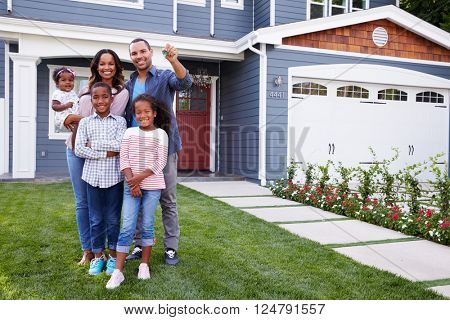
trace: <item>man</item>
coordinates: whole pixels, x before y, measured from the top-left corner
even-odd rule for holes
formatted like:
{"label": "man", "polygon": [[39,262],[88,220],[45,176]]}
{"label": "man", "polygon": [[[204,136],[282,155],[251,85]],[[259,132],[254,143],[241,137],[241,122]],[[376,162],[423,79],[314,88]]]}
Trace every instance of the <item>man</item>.
{"label": "man", "polygon": [[[164,170],[164,176],[166,187],[162,192],[160,202],[162,210],[162,217],[164,229],[164,254],[166,264],[175,265],[178,263],[178,242],[180,233],[176,200],[177,168],[177,154],[181,149],[181,142],[174,112],[172,107],[175,91],[180,91],[188,89],[192,84],[192,80],[186,68],[179,62],[177,49],[168,43],[163,50],[165,57],[171,64],[174,71],[157,69],[152,63],[153,50],[146,40],[138,38],[131,41],[129,48],[130,57],[137,71],[132,74],[130,80],[126,83],[126,87],[129,92],[130,98],[126,110],[127,127],[137,126],[138,125],[132,113],[131,106],[132,100],[140,94],[146,93],[165,103],[171,118],[171,127],[169,135],[169,143],[167,164]],[[132,253],[127,258],[127,260],[140,259],[142,251],[141,250],[140,220],[139,218],[135,236],[135,248]]]}

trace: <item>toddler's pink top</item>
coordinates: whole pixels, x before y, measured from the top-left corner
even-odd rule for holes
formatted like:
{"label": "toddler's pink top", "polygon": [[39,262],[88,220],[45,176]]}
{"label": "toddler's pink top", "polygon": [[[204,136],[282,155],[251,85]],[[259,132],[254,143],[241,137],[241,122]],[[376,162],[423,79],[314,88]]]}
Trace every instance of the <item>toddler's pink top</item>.
{"label": "toddler's pink top", "polygon": [[[113,101],[110,108],[110,112],[114,115],[120,116],[124,116],[125,111],[128,101],[129,97],[129,93],[127,89],[122,89],[118,94],[116,89],[112,88],[113,97]],[[81,98],[80,96],[78,112],[76,114],[86,117],[91,116],[95,111],[92,104],[90,94],[83,94],[89,91],[87,87],[86,87],[80,91]],[[66,141],[66,144],[69,149],[73,149],[71,141],[72,134],[70,134]]]}

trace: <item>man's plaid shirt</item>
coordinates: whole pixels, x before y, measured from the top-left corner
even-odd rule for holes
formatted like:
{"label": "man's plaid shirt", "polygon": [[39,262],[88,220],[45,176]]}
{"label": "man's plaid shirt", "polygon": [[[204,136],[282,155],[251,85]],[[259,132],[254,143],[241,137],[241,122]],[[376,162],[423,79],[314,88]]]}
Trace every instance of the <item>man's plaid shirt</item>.
{"label": "man's plaid shirt", "polygon": [[[123,177],[120,171],[120,156],[111,157],[107,157],[107,151],[112,151],[119,152],[121,143],[122,137],[126,129],[126,120],[122,117],[109,114],[105,119],[94,113],[93,115],[82,119],[79,124],[75,145],[75,154],[80,157],[86,158],[83,170],[82,179],[93,187],[108,188],[122,181]],[[90,147],[85,146],[89,141]]]}

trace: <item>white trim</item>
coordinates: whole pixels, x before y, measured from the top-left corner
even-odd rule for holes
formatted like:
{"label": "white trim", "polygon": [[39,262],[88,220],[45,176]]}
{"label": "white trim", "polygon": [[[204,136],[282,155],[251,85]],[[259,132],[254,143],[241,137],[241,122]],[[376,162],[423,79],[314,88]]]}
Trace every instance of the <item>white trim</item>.
{"label": "white trim", "polygon": [[345,26],[353,25],[381,19],[386,19],[406,29],[446,48],[450,50],[450,40],[449,33],[434,26],[392,5],[381,7],[339,15],[329,17],[321,19],[315,19],[259,29],[255,42],[260,42],[274,44],[282,44],[282,39],[288,37],[337,28]]}
{"label": "white trim", "polygon": [[173,0],[173,32],[176,33],[178,32],[177,17],[178,5],[178,0]]}
{"label": "white trim", "polygon": [[238,0],[238,2],[236,3],[231,3],[224,0],[221,0],[221,7],[226,8],[233,9],[244,10],[244,0]]}
{"label": "white trim", "polygon": [[210,17],[210,36],[213,37],[214,37],[215,33],[215,28],[214,30],[215,24],[215,1],[213,0],[211,0]]}
{"label": "white trim", "polygon": [[178,0],[178,4],[190,5],[195,6],[206,7],[206,0]]}
{"label": "white trim", "polygon": [[5,70],[4,75],[4,99],[0,99],[0,101],[3,100],[0,104],[0,145],[0,174],[9,173],[9,141],[10,137],[9,130],[9,121],[10,117],[9,110],[10,105],[9,104],[10,76],[10,72],[9,47],[9,43],[5,41],[4,54],[4,66]]}
{"label": "white trim", "polygon": [[276,22],[276,7],[275,0],[270,0],[270,27],[275,26]]}
{"label": "white trim", "polygon": [[363,8],[353,8],[353,1],[355,0],[349,0],[349,12],[359,11],[366,10],[370,8],[370,0],[366,0],[365,3],[365,7]]}
{"label": "white trim", "polygon": [[343,82],[344,81],[362,83],[411,87],[442,89],[450,89],[450,80],[420,72],[410,70],[402,68],[392,67],[380,65],[362,64],[332,64],[330,65],[321,65],[294,67],[289,68],[290,74],[295,77],[310,79],[322,79],[330,82],[335,81]]}
{"label": "white trim", "polygon": [[144,9],[144,0],[138,0],[138,1],[134,3],[129,1],[121,0],[69,0],[71,1],[87,3],[91,3],[101,5],[113,6],[129,8],[136,9]]}
{"label": "white trim", "polygon": [[210,111],[210,167],[209,171],[214,172],[216,171],[215,163],[216,159],[216,134],[217,128],[216,124],[217,104],[216,100],[217,92],[217,81],[219,77],[213,75],[212,80],[210,95],[211,103],[210,101],[211,106]]}
{"label": "white trim", "polygon": [[13,85],[13,143],[12,178],[34,178],[36,169],[36,132],[37,100],[37,65],[40,61],[40,57],[23,55],[16,53],[9,53],[10,56],[13,61],[14,78]]}
{"label": "white trim", "polygon": [[344,56],[351,57],[355,57],[367,59],[382,60],[394,61],[421,64],[435,65],[449,67],[450,63],[446,62],[435,61],[414,59],[385,56],[371,54],[353,53],[355,52],[337,51],[333,50],[312,48],[306,47],[302,47],[286,45],[275,45],[275,48],[279,49],[306,52],[320,53],[327,54]]}

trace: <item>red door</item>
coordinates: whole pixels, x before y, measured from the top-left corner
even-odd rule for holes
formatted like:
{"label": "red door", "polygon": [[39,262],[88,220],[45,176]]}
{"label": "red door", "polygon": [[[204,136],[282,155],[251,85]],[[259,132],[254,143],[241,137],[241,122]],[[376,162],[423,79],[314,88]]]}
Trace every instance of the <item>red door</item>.
{"label": "red door", "polygon": [[182,92],[177,92],[176,107],[176,116],[182,143],[182,149],[179,155],[178,169],[185,170],[210,170],[210,100],[210,87],[200,87],[193,84],[190,89]]}

